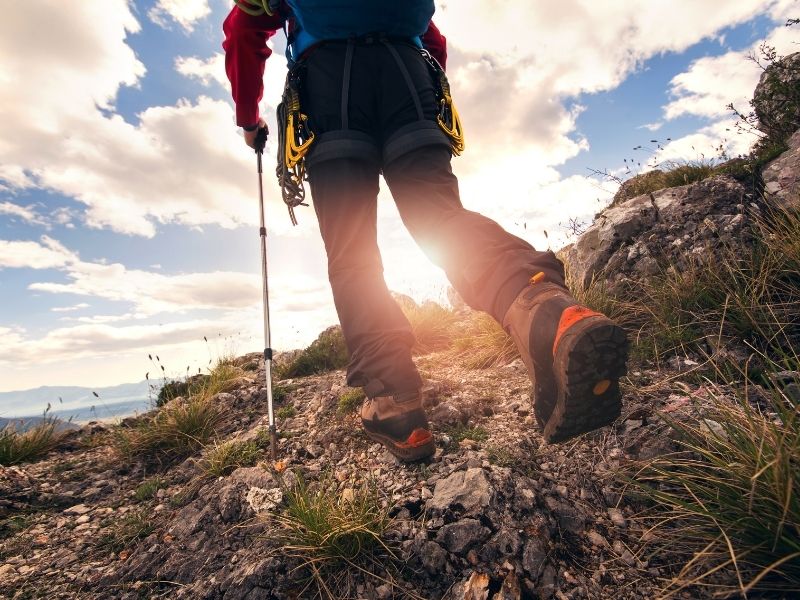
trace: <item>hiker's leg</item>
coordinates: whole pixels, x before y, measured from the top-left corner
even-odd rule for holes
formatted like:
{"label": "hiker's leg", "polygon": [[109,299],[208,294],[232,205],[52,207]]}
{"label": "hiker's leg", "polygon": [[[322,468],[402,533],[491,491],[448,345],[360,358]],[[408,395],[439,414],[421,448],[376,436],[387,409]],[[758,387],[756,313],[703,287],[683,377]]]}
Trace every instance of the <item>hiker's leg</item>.
{"label": "hiker's leg", "polygon": [[414,340],[409,323],[390,294],[383,278],[383,269],[376,237],[376,211],[378,187],[377,166],[353,159],[340,159],[323,162],[310,169],[309,177],[314,206],[328,257],[328,272],[336,308],[351,358],[347,380],[350,386],[363,386],[370,397],[418,390],[421,386],[421,379],[412,361],[410,349]]}
{"label": "hiker's leg", "polygon": [[551,251],[537,251],[529,243],[507,232],[491,219],[463,207],[459,198],[458,181],[451,171],[449,150],[440,146],[428,146],[401,156],[384,167],[384,175],[395,199],[401,218],[416,241],[431,260],[444,269],[453,286],[471,307],[487,312],[500,322],[513,301],[535,273],[544,272],[547,280],[564,286],[564,272],[562,264]]}
{"label": "hiker's leg", "polygon": [[307,165],[313,202],[328,257],[328,269],[334,300],[351,358],[348,370],[348,384],[362,386],[369,397],[419,390],[422,381],[411,359],[410,349],[414,341],[410,325],[386,287],[377,241],[376,220],[379,168],[379,148],[374,139],[373,88],[367,49],[362,46],[348,48],[347,42],[324,44],[311,52],[304,65],[301,103],[316,137],[308,156]]}

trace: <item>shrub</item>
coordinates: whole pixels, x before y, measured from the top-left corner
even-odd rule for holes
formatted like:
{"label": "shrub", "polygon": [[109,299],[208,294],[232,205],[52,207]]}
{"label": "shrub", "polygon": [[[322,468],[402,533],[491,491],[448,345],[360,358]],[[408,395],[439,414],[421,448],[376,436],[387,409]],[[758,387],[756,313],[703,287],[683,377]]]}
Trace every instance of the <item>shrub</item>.
{"label": "shrub", "polygon": [[0,430],[0,465],[7,466],[32,461],[46,454],[57,445],[61,437],[57,430],[57,419],[45,415],[43,420],[35,426],[24,432],[19,432],[13,427],[9,425]]}
{"label": "shrub", "polygon": [[260,453],[260,449],[256,441],[239,441],[233,440],[222,443],[216,443],[206,448],[205,454],[201,463],[201,467],[205,475],[213,477],[221,477],[229,474],[239,467],[247,467],[255,465]]}
{"label": "shrub", "polygon": [[346,366],[349,360],[349,356],[340,327],[334,326],[322,332],[316,340],[287,364],[275,368],[277,378],[283,378],[298,377],[322,373],[342,368]]}
{"label": "shrub", "polygon": [[385,583],[389,568],[395,559],[394,555],[382,539],[393,520],[389,516],[390,507],[382,501],[376,485],[365,483],[350,489],[347,495],[341,494],[332,481],[325,479],[312,486],[300,478],[285,494],[286,512],[274,518],[278,526],[277,537],[285,553],[299,560],[310,575],[306,588],[299,593],[299,597],[309,597],[304,594],[315,583],[319,597],[349,597],[355,591],[352,578],[353,573],[374,577]]}
{"label": "shrub", "polygon": [[280,419],[285,419],[294,417],[297,413],[296,407],[290,405],[279,408],[275,413],[276,417]]}

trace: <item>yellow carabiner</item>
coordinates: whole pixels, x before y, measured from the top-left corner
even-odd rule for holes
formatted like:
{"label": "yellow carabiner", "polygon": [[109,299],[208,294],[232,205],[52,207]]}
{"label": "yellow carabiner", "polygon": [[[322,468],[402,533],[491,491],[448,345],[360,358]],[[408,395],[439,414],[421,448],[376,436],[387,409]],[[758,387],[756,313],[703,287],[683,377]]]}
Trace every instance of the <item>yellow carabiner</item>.
{"label": "yellow carabiner", "polygon": [[[287,119],[286,132],[285,157],[285,163],[288,169],[292,169],[301,162],[315,138],[315,134],[311,132],[307,140],[298,145],[295,124],[295,114],[290,112]],[[307,116],[303,114],[296,115],[303,124],[307,120]]]}

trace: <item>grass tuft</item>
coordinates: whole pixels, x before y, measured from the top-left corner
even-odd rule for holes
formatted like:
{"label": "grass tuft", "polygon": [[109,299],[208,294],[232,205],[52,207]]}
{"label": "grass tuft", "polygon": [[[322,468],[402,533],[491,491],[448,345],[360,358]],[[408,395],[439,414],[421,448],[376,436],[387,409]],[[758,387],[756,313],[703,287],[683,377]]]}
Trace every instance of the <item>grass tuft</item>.
{"label": "grass tuft", "polygon": [[167,487],[167,482],[157,476],[141,483],[136,489],[134,493],[134,497],[139,503],[154,498],[159,490]]}
{"label": "grass tuft", "polygon": [[469,313],[467,320],[458,332],[453,342],[452,351],[453,358],[467,368],[475,369],[488,368],[507,364],[520,356],[513,341],[504,330],[490,315],[480,312]]}
{"label": "grass tuft", "polygon": [[366,397],[362,388],[353,388],[342,393],[338,400],[337,408],[337,412],[342,415],[350,414],[357,411]]}
{"label": "grass tuft", "polygon": [[45,455],[56,446],[61,438],[61,434],[57,432],[57,419],[45,415],[42,422],[24,432],[18,432],[14,427],[9,425],[0,430],[0,465],[7,466],[33,461]]}
{"label": "grass tuft", "polygon": [[206,448],[203,459],[200,464],[205,475],[212,477],[220,477],[228,475],[240,467],[249,467],[256,464],[261,451],[257,441],[239,441],[233,440],[221,443],[214,443]]}
{"label": "grass tuft", "polygon": [[133,427],[120,429],[117,433],[115,444],[117,451],[124,456],[129,457],[139,456],[172,459],[182,458],[195,452],[211,439],[222,416],[218,407],[209,399],[200,396],[177,403],[170,403],[152,416],[143,417]]}
{"label": "grass tuft", "polygon": [[287,364],[274,367],[276,378],[285,378],[300,377],[322,373],[342,368],[346,366],[349,360],[349,356],[340,327],[334,326],[323,331],[316,340]]}
{"label": "grass tuft", "polygon": [[147,513],[143,510],[129,513],[118,519],[107,524],[108,530],[98,539],[97,544],[99,548],[116,553],[126,549],[133,545],[137,542],[149,536],[156,528],[147,517]]}
{"label": "grass tuft", "polygon": [[347,495],[341,494],[332,480],[325,479],[311,486],[301,478],[285,493],[286,513],[273,517],[279,527],[277,535],[284,552],[300,561],[300,568],[308,574],[306,586],[299,596],[306,597],[312,586],[316,587],[316,596],[322,598],[349,597],[355,590],[354,573],[386,582],[389,567],[397,559],[382,538],[392,523],[388,505],[382,501],[376,485],[367,483],[351,488]]}
{"label": "grass tuft", "polygon": [[[692,422],[668,421],[677,433],[681,451],[646,462],[633,476],[633,487],[654,504],[645,519],[650,528],[647,536],[656,553],[679,558],[684,564],[665,591],[668,597],[692,587],[704,587],[719,595],[786,592],[800,589],[800,456],[800,415],[797,410],[799,399],[790,397],[783,388],[773,387],[766,400],[749,396],[755,388],[742,369],[739,373],[744,383],[741,397],[732,399],[730,391],[708,382],[709,399],[701,409],[702,417]],[[795,355],[790,360],[796,383],[800,382],[800,362]],[[773,364],[773,371],[783,370],[786,365]]]}

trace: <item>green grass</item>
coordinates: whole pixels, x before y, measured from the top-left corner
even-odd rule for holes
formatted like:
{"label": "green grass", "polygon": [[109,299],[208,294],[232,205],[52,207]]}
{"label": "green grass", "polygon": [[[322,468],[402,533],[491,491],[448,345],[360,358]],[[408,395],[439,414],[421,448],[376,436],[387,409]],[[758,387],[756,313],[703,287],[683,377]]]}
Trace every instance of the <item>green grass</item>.
{"label": "green grass", "polygon": [[490,437],[488,432],[483,426],[472,426],[461,424],[446,428],[442,431],[451,438],[452,444],[457,445],[464,440],[468,439],[479,443],[485,441]]}
{"label": "green grass", "polygon": [[155,497],[159,489],[164,489],[168,486],[166,481],[158,477],[154,477],[143,482],[137,487],[134,493],[134,498],[139,502],[149,500]]}
{"label": "green grass", "polygon": [[349,597],[355,590],[354,574],[373,578],[384,583],[396,558],[382,538],[393,521],[389,516],[390,507],[383,502],[376,484],[364,483],[352,488],[349,497],[344,497],[332,481],[325,479],[315,484],[308,484],[300,477],[296,484],[285,492],[286,509],[284,513],[273,517],[278,528],[275,533],[284,553],[299,560],[306,575],[305,588],[298,594],[304,598],[315,587],[316,597],[325,598]]}
{"label": "green grass", "polygon": [[357,411],[362,404],[366,396],[362,388],[353,388],[342,393],[338,399],[337,408],[337,412],[342,415],[350,414]]}
{"label": "green grass", "polygon": [[[731,399],[729,391],[706,381],[706,389],[711,391],[709,405],[703,407],[700,420],[686,422],[667,420],[678,434],[680,452],[659,457],[641,466],[632,476],[633,487],[653,504],[645,518],[652,553],[665,559],[676,558],[684,565],[665,590],[668,596],[696,587],[704,587],[720,595],[785,592],[800,589],[800,417],[796,402],[779,389],[772,388],[766,407],[759,409],[748,393],[754,386],[742,368],[738,370],[740,379],[736,382],[730,375],[733,369],[727,368],[719,372],[734,389],[742,390],[740,397]],[[794,355],[781,365],[772,364],[773,372],[788,366],[800,371],[800,361]]]}
{"label": "green grass", "polygon": [[133,427],[119,429],[114,444],[118,452],[125,457],[147,457],[170,460],[182,458],[192,454],[199,449],[212,438],[222,415],[218,406],[208,398],[196,397],[177,403],[169,403],[154,415],[143,417]]}
{"label": "green grass", "polygon": [[234,441],[219,443],[214,443],[206,448],[200,466],[206,476],[215,477],[227,476],[239,467],[249,467],[255,465],[261,453],[261,449],[256,441]]}
{"label": "green grass", "polygon": [[275,368],[275,374],[277,378],[281,379],[318,374],[342,368],[346,366],[349,360],[349,356],[340,327],[336,326],[323,331],[317,339],[289,363]]}
{"label": "green grass", "polygon": [[19,432],[12,426],[7,426],[0,431],[0,465],[7,466],[33,461],[45,455],[56,447],[62,435],[56,431],[57,423],[56,419],[49,417],[45,414],[43,421],[39,424],[24,432]]}
{"label": "green grass", "polygon": [[275,413],[276,417],[280,419],[285,419],[292,418],[297,415],[297,411],[295,407],[291,405],[287,405],[278,409]]}
{"label": "green grass", "polygon": [[150,520],[146,511],[138,510],[106,523],[108,530],[97,540],[97,546],[104,550],[116,553],[128,548],[148,536],[154,531],[155,527]]}

